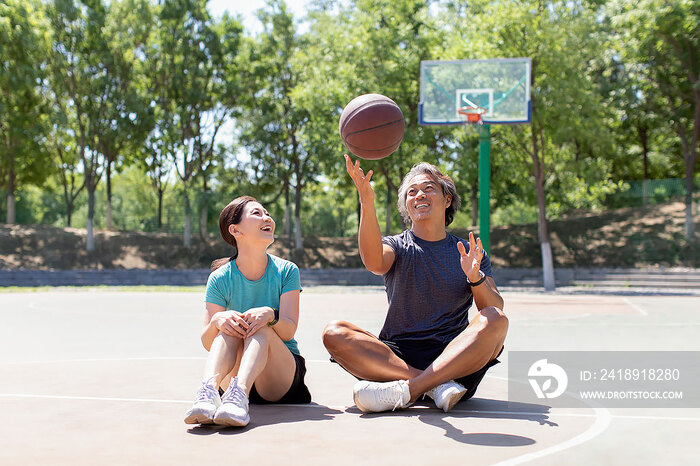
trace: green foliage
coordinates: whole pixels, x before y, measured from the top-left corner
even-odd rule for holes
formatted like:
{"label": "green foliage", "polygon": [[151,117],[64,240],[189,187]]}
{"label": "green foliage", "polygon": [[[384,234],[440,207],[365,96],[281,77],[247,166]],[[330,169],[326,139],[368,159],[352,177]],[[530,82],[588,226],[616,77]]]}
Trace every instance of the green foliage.
{"label": "green foliage", "polygon": [[[541,170],[547,218],[559,218],[572,211],[638,202],[624,195],[630,180],[683,177],[698,143],[694,136],[697,86],[698,4],[690,0],[619,0],[588,2],[494,1],[322,0],[312,2],[303,30],[283,0],[269,0],[257,14],[264,28],[257,34],[246,34],[239,20],[229,15],[212,19],[203,0],[153,2],[146,0],[56,0],[49,2],[7,0],[0,4],[0,188],[3,195],[16,192],[16,219],[21,222],[84,226],[92,208],[96,226],[105,227],[106,201],[105,166],[111,162],[115,229],[182,231],[186,214],[201,221],[205,231],[216,232],[218,211],[233,198],[248,193],[263,201],[278,222],[278,232],[290,231],[292,210],[305,234],[348,236],[357,229],[357,195],[345,170],[337,122],[344,106],[357,95],[376,91],[397,101],[407,121],[404,142],[394,155],[379,161],[362,161],[363,168],[374,170],[377,212],[384,229],[393,233],[403,228],[396,209],[396,191],[402,176],[418,161],[434,162],[453,177],[463,202],[454,224],[457,229],[473,227],[472,206],[477,202],[478,138],[472,126],[422,127],[417,124],[420,60],[531,56],[533,64],[533,125],[492,126],[491,199],[494,225],[517,224],[537,220],[536,170]],[[10,172],[14,173],[15,188],[10,188]],[[700,169],[692,159],[691,175]],[[87,190],[95,194],[91,208]]]}
{"label": "green foliage", "polygon": [[47,120],[43,117],[47,102],[42,92],[42,86],[45,75],[44,65],[48,47],[47,24],[44,16],[40,14],[40,3],[34,0],[24,1],[8,0],[0,3],[0,188],[4,189],[6,195],[13,196],[18,188],[26,184],[41,185],[49,167],[44,149],[46,126]]}

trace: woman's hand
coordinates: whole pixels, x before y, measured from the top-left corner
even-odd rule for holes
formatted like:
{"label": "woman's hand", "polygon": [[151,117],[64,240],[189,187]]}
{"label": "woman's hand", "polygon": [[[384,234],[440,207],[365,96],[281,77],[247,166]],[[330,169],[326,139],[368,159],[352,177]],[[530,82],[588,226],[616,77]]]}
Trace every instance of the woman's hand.
{"label": "woman's hand", "polygon": [[480,266],[484,253],[483,247],[480,239],[475,241],[473,233],[469,232],[469,244],[470,246],[468,254],[463,243],[459,242],[457,245],[461,258],[461,267],[467,278],[472,283],[477,282],[481,277],[480,270]]}
{"label": "woman's hand", "polygon": [[248,337],[253,335],[261,328],[274,320],[274,310],[268,306],[262,306],[264,307],[251,308],[242,315],[248,325],[248,328],[245,336]]}
{"label": "woman's hand", "polygon": [[230,310],[231,311],[224,311],[218,312],[213,316],[212,320],[215,326],[222,332],[230,336],[242,338],[245,338],[249,327],[248,323],[239,312]]}
{"label": "woman's hand", "polygon": [[375,194],[370,184],[370,180],[374,172],[371,170],[365,175],[359,164],[359,159],[353,164],[349,156],[345,153],[346,167],[347,171],[354,183],[359,194],[360,202],[364,204],[365,202],[374,203]]}

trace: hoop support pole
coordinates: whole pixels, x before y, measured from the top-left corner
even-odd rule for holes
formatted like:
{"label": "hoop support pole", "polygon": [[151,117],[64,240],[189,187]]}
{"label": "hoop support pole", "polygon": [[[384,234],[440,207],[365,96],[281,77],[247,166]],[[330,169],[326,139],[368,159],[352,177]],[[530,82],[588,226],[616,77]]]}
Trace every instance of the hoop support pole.
{"label": "hoop support pole", "polygon": [[479,198],[478,202],[479,208],[479,234],[484,250],[490,254],[490,124],[478,125],[479,137]]}

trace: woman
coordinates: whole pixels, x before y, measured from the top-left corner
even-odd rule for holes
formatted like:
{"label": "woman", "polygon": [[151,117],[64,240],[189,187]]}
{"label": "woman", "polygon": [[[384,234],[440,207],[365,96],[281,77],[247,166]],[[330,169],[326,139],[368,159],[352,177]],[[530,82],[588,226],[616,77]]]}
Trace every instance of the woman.
{"label": "woman", "polygon": [[[251,196],[242,196],[234,200],[222,210],[219,219],[221,235],[226,242],[235,248],[234,256],[214,261],[206,290],[206,311],[201,339],[204,346],[209,352],[201,388],[197,392],[195,402],[184,418],[187,424],[215,424],[233,426],[246,426],[249,422],[248,403],[310,403],[311,396],[304,382],[305,364],[294,339],[299,317],[300,274],[297,265],[269,254],[265,251],[274,240],[275,223],[263,206]],[[224,393],[219,387],[228,387]]]}

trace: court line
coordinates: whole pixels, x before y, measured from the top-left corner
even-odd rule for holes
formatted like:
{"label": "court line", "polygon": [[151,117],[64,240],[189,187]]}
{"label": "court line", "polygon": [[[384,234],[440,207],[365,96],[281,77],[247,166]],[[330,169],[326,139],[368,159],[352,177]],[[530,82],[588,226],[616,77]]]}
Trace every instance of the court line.
{"label": "court line", "polygon": [[[605,408],[600,406],[595,406],[590,402],[584,401],[594,412],[590,417],[595,417],[594,423],[584,432],[572,438],[541,450],[517,456],[496,464],[493,466],[511,466],[521,464],[527,462],[565,450],[584,443],[596,437],[604,432],[610,424],[612,417],[611,413]],[[544,415],[549,418],[558,416],[559,414],[548,412],[550,413],[539,413],[540,416]],[[503,380],[507,378],[496,376],[490,377]],[[561,413],[562,417],[567,414]],[[579,413],[570,413],[573,414],[581,414]]]}
{"label": "court line", "polygon": [[611,421],[611,413],[604,408],[594,408],[596,419],[591,427],[581,434],[568,440],[544,449],[515,457],[495,464],[494,466],[509,466],[521,464],[527,462],[565,450],[584,443],[596,437],[606,430]]}
{"label": "court line", "polygon": [[581,322],[573,323],[561,322],[563,323],[555,322],[522,322],[524,323],[514,322],[514,325],[525,327],[536,326],[543,326],[560,327],[573,326],[577,327],[584,326],[598,326],[631,327],[647,326],[650,327],[662,327],[666,326],[670,327],[685,326],[696,326],[700,325],[700,322],[677,322],[663,323],[665,322],[655,323],[642,322],[636,323],[617,323],[594,321],[587,322]]}
{"label": "court line", "polygon": [[[138,398],[108,397],[75,396],[63,395],[24,394],[0,394],[0,398],[27,398],[50,399],[81,401],[100,401],[160,403],[191,404],[193,400],[181,400]],[[460,409],[453,409],[449,413],[502,415],[523,416],[575,417],[592,418],[599,414],[573,413],[553,413],[484,410]],[[613,419],[645,420],[656,421],[662,420],[673,421],[688,421],[699,422],[700,418],[694,417],[645,416],[627,415],[619,415],[609,414]],[[329,408],[344,411],[352,406],[305,404],[277,404],[274,406],[307,409],[320,409]],[[413,406],[410,410],[435,410],[431,407]],[[443,413],[436,411],[437,415]]]}
{"label": "court line", "polygon": [[93,358],[71,359],[45,360],[23,361],[0,361],[0,364],[14,364],[18,365],[25,364],[45,364],[68,363],[93,362],[107,362],[130,361],[136,361],[159,360],[165,361],[170,360],[206,360],[206,357],[133,357],[131,358]]}
{"label": "court line", "polygon": [[641,315],[646,316],[648,315],[648,312],[644,310],[636,304],[632,303],[627,297],[623,298],[623,301],[631,307],[640,313]]}

